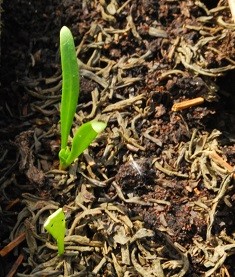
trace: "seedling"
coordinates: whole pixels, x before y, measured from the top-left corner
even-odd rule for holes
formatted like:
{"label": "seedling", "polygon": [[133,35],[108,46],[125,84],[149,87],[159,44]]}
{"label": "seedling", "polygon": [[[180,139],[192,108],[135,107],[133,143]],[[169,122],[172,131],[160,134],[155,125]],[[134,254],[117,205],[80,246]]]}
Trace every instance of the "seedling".
{"label": "seedling", "polygon": [[64,253],[64,238],[66,229],[65,224],[65,215],[62,209],[63,208],[60,208],[48,217],[44,224],[44,228],[48,231],[57,242],[58,250],[58,254],[61,255]]}
{"label": "seedling", "polygon": [[60,50],[61,54],[62,74],[62,97],[60,110],[61,128],[61,149],[59,153],[60,165],[60,169],[65,169],[88,147],[97,136],[101,132],[105,129],[106,123],[98,121],[90,121],[86,123],[81,125],[76,131],[71,143],[71,149],[68,145],[68,139],[71,129],[74,117],[79,96],[80,85],[79,84],[79,71],[76,54],[74,42],[72,34],[66,26],[62,26],[60,33]]}

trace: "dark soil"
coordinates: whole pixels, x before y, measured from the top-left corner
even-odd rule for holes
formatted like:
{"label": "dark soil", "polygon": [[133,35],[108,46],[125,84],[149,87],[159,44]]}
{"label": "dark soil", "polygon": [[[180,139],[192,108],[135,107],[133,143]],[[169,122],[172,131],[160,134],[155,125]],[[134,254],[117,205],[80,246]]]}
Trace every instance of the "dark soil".
{"label": "dark soil", "polygon": [[[1,65],[0,148],[0,276],[96,276],[235,276],[235,196],[233,167],[235,162],[235,29],[226,1],[197,1],[64,1],[31,1],[18,0],[3,2],[3,18]],[[78,160],[66,171],[59,170],[58,152],[60,147],[59,106],[61,91],[61,75],[59,45],[59,32],[63,25],[69,26],[74,36],[80,66],[81,80],[81,94],[73,128],[94,118],[107,122],[107,128]],[[65,254],[59,258],[55,242],[44,231],[43,224],[48,216],[59,207],[63,208],[66,218]],[[173,104],[199,97],[203,99],[203,103],[177,111],[172,111]],[[15,239],[23,236],[21,243],[15,243]],[[11,241],[16,244],[10,249]]]}

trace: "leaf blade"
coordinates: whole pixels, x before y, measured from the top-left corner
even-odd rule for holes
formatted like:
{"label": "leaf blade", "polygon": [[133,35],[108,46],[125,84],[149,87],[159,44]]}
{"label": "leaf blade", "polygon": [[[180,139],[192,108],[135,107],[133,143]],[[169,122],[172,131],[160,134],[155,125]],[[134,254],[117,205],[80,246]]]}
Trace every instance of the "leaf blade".
{"label": "leaf blade", "polygon": [[61,255],[64,253],[64,238],[66,230],[65,223],[65,215],[62,209],[63,208],[60,208],[57,210],[52,214],[48,217],[44,224],[44,228],[48,231],[57,242],[58,250],[58,254]]}
{"label": "leaf blade", "polygon": [[68,167],[84,150],[88,148],[92,141],[96,138],[98,134],[104,130],[107,125],[106,123],[98,121],[89,121],[79,127],[74,136],[72,143],[72,147],[69,155],[66,161],[66,162],[65,166]]}
{"label": "leaf blade", "polygon": [[69,135],[76,110],[79,94],[79,70],[77,60],[75,47],[73,38],[72,34],[66,26],[62,26],[60,33],[60,49],[61,55],[62,77],[62,94],[60,111],[61,125],[61,149],[66,148],[68,140]]}

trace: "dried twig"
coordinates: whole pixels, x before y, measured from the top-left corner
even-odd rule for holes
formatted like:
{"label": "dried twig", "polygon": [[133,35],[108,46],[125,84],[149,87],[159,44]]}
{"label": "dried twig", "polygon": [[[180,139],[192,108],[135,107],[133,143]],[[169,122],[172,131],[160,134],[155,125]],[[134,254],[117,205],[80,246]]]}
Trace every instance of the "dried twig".
{"label": "dried twig", "polygon": [[25,240],[26,236],[25,232],[21,234],[7,245],[2,249],[0,251],[0,256],[4,257],[5,256],[21,243],[21,242]]}
{"label": "dried twig", "polygon": [[[224,168],[230,173],[234,172],[234,168],[228,163],[220,156],[214,151],[211,151],[209,155],[212,160],[217,164],[223,168]],[[235,173],[233,173],[233,177],[235,180]]]}
{"label": "dried twig", "polygon": [[6,277],[11,277],[15,276],[16,272],[18,268],[21,264],[22,263],[24,258],[23,254],[20,254],[15,262],[12,267],[10,271],[7,275]]}
{"label": "dried twig", "polygon": [[186,100],[179,103],[176,103],[173,105],[171,110],[175,112],[178,111],[186,109],[191,107],[200,105],[200,104],[204,103],[204,98],[200,97],[198,97],[190,100]]}

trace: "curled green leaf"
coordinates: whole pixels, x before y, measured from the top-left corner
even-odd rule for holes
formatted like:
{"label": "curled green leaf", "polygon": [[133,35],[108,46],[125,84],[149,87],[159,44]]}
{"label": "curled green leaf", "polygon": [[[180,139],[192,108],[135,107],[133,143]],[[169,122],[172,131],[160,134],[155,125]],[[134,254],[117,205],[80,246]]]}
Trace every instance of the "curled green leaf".
{"label": "curled green leaf", "polygon": [[65,215],[61,207],[56,211],[48,217],[44,224],[44,228],[48,231],[57,242],[58,250],[58,254],[61,255],[64,253],[64,238],[66,229],[65,224]]}

